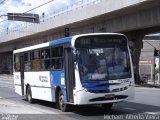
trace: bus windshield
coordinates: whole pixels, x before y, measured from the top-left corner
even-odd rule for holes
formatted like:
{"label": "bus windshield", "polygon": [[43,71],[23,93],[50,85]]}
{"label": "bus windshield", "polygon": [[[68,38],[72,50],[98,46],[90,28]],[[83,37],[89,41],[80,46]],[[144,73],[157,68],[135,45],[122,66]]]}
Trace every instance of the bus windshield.
{"label": "bus windshield", "polygon": [[130,78],[131,76],[131,72],[129,55],[127,46],[120,45],[116,44],[115,45],[111,44],[113,45],[107,45],[107,47],[99,48],[93,47],[95,48],[77,48],[78,54],[78,65],[80,73],[80,77],[82,81],[102,80],[110,80],[119,79]]}

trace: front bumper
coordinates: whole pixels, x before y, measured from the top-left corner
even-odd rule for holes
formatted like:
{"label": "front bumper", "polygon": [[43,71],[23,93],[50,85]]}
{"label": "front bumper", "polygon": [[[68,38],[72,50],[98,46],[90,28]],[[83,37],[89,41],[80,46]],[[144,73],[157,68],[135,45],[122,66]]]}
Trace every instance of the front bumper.
{"label": "front bumper", "polygon": [[134,99],[134,86],[130,86],[129,88],[123,91],[108,93],[91,93],[84,89],[76,93],[75,102],[75,104],[79,105],[92,104],[97,104],[110,103],[114,103],[126,100],[129,100]]}

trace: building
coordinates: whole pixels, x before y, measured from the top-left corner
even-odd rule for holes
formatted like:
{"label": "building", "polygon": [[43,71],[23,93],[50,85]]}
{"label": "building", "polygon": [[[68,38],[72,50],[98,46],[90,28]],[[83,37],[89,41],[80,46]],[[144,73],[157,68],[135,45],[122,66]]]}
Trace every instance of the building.
{"label": "building", "polygon": [[154,80],[154,75],[155,73],[155,78],[156,80],[160,79],[156,76],[159,72],[159,58],[158,56],[154,56],[154,51],[155,49],[159,51],[160,51],[160,36],[146,36],[143,41],[143,47],[141,51],[140,59],[139,64],[139,70],[140,76],[144,76],[148,79],[146,80]]}

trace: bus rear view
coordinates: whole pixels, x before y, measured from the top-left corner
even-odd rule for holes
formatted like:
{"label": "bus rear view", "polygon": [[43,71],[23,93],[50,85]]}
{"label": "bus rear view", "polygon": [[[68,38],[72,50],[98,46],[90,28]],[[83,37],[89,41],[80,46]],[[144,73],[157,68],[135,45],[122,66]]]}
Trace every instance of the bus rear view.
{"label": "bus rear view", "polygon": [[76,80],[77,85],[76,86],[76,99],[77,104],[102,104],[103,107],[110,108],[112,107],[113,103],[122,101],[126,99],[132,99],[134,96],[134,82],[132,62],[126,37],[122,35],[118,34],[104,34],[106,35],[100,34],[102,35],[94,35],[84,36],[80,37],[75,40],[75,50],[74,52],[76,57],[75,62],[76,66],[75,70]]}

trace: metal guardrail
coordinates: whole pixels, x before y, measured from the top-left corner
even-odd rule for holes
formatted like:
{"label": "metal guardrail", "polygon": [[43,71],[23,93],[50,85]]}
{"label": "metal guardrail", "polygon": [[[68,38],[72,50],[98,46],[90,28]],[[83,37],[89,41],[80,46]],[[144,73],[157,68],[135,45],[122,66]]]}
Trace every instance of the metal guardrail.
{"label": "metal guardrail", "polygon": [[[70,12],[80,9],[96,4],[105,0],[82,0],[78,2],[69,6],[63,8],[49,13],[40,16],[40,24],[37,24],[40,26],[43,22],[43,24],[49,22],[53,21],[56,17],[61,15],[64,14],[68,14]],[[9,37],[15,36],[13,37],[17,36],[17,38],[19,33],[20,35],[21,36],[26,35],[25,31],[26,32],[34,33],[38,32],[38,28],[36,31],[27,31],[30,30],[30,26],[31,27],[33,28],[38,25],[35,23],[25,23],[21,24],[16,26],[17,27],[3,29],[3,31],[1,28],[0,37],[0,42],[2,42],[8,38],[7,36],[11,36]]]}

